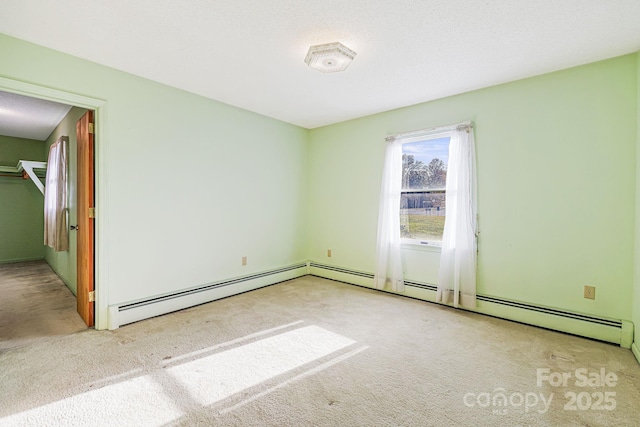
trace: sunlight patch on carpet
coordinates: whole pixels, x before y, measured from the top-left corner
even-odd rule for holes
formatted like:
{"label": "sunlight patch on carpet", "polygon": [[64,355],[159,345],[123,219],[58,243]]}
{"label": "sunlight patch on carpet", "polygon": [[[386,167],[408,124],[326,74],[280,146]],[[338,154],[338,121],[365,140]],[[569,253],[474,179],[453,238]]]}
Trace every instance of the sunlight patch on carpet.
{"label": "sunlight patch on carpet", "polygon": [[355,343],[355,341],[316,326],[308,326],[291,331],[170,368],[166,371],[180,381],[201,406],[209,405],[233,395],[243,390],[302,366]]}
{"label": "sunlight patch on carpet", "polygon": [[270,393],[287,386],[290,384],[312,375],[316,374],[347,359],[348,359],[369,348],[369,346],[362,346],[364,347],[357,348],[347,353],[334,358],[324,363],[276,385],[251,396],[243,400],[232,406],[220,410],[220,414],[225,414],[234,410],[246,404],[256,400]]}
{"label": "sunlight patch on carpet", "polygon": [[[246,337],[181,356],[178,364],[168,366],[163,362],[146,375],[134,377],[136,370],[99,380],[94,384],[104,384],[108,381],[117,381],[96,389],[15,414],[0,418],[0,426],[20,426],[43,425],[71,426],[106,425],[112,426],[129,425],[161,426],[177,420],[190,411],[218,402],[250,388],[332,354],[355,343],[355,341],[317,326],[306,326],[209,355],[211,351],[248,339]],[[323,363],[276,386],[258,393],[234,406],[238,407],[297,380],[327,368],[367,348],[362,347]],[[277,330],[301,323],[295,322],[272,330]],[[263,334],[252,334],[253,339]],[[183,359],[189,355],[189,362]]]}
{"label": "sunlight patch on carpet", "polygon": [[205,355],[221,348],[233,346],[252,339],[267,335],[271,335],[280,330],[297,326],[305,322],[301,320],[261,331],[232,340],[199,350],[188,353],[163,361],[163,364],[168,365],[173,365],[183,360],[196,358],[194,357]]}
{"label": "sunlight patch on carpet", "polygon": [[172,421],[183,415],[181,410],[175,406],[171,398],[167,396],[166,391],[149,376],[141,376],[88,392],[0,419],[0,426],[34,426],[38,425],[73,426],[106,425],[114,426],[123,425],[150,425],[150,421],[155,425],[162,425]]}

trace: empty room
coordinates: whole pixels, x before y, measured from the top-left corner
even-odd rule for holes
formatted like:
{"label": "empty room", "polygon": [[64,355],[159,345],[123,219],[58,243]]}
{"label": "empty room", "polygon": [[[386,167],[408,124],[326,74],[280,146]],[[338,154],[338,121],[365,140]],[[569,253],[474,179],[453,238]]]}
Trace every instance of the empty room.
{"label": "empty room", "polygon": [[171,425],[288,426],[637,426],[640,416],[640,12],[638,1],[499,2],[443,1],[277,1],[107,2],[2,0],[0,10],[0,426],[167,426]]}

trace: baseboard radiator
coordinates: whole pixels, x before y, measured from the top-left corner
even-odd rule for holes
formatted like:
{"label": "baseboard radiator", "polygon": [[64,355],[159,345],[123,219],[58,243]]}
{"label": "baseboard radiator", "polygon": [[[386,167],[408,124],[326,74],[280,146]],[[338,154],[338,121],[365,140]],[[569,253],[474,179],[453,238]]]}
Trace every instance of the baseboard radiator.
{"label": "baseboard radiator", "polygon": [[[633,341],[633,326],[631,322],[618,319],[610,319],[564,310],[515,301],[487,295],[477,295],[477,310],[468,310],[488,315],[558,331],[618,344],[623,347],[630,348]],[[373,274],[339,267],[310,262],[310,274],[317,276],[366,287],[373,288]],[[405,279],[405,291],[402,295],[435,303],[435,297],[437,289],[435,285]]]}
{"label": "baseboard radiator", "polygon": [[306,275],[308,271],[307,263],[298,263],[298,264],[226,280],[211,283],[204,285],[146,299],[122,304],[109,307],[108,325],[109,329],[115,329],[123,325],[213,301],[219,299],[249,291]]}

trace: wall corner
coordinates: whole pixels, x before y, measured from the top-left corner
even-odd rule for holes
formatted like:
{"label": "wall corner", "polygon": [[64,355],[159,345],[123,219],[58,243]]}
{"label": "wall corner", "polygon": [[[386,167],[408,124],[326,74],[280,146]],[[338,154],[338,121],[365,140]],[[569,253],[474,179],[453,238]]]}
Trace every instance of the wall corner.
{"label": "wall corner", "polygon": [[636,175],[635,212],[634,249],[633,260],[634,270],[633,279],[632,312],[632,320],[635,327],[634,330],[632,351],[640,364],[640,50],[636,55],[636,131]]}

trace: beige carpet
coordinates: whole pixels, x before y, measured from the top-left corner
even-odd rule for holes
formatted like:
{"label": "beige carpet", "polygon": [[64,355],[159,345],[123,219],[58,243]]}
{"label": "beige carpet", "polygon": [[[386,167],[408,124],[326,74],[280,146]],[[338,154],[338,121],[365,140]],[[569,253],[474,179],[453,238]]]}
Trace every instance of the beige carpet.
{"label": "beige carpet", "polygon": [[[43,425],[163,426],[167,425],[316,426],[637,426],[640,419],[640,366],[629,351],[618,347],[309,276],[110,331],[89,330],[4,351],[0,355],[0,426]],[[553,378],[571,375],[566,385],[553,386],[546,380],[537,385],[537,370]],[[607,383],[599,387],[581,386],[582,373],[598,379],[602,369]]]}
{"label": "beige carpet", "polygon": [[86,326],[76,311],[76,301],[75,297],[59,278],[44,261],[32,261],[34,262],[0,264],[0,351],[57,336],[65,336],[86,329]]}

